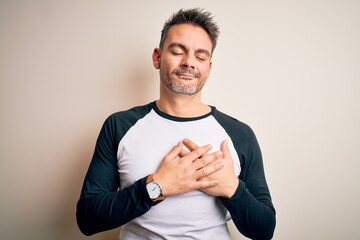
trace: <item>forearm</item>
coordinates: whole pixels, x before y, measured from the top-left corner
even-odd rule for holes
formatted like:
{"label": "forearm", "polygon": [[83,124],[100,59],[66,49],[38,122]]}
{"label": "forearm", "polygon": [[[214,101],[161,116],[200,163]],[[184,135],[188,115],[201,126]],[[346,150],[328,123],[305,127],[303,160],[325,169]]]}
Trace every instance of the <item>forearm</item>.
{"label": "forearm", "polygon": [[227,208],[231,215],[234,223],[240,232],[245,236],[252,239],[271,239],[273,235],[275,227],[276,222],[275,215],[275,211],[272,205],[270,197],[268,194],[263,194],[263,196],[259,196],[256,198],[252,195],[246,187],[246,185],[244,182],[240,181],[239,185],[234,195],[229,199],[222,199],[223,205]]}
{"label": "forearm", "polygon": [[114,192],[107,192],[92,194],[94,196],[88,196],[90,194],[83,193],[82,196],[86,196],[88,197],[81,197],[77,205],[77,222],[80,229],[85,235],[91,235],[103,231],[118,227],[147,212],[155,204],[150,199],[145,189],[145,185],[146,177],[137,181],[132,185],[122,190]]}

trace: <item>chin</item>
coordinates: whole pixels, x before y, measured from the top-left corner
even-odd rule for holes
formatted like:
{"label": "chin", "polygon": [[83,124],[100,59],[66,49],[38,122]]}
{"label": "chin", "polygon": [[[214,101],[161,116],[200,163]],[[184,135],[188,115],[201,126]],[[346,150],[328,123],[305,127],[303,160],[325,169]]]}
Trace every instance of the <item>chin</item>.
{"label": "chin", "polygon": [[199,91],[200,90],[195,87],[188,88],[184,88],[184,86],[180,86],[173,84],[169,84],[167,85],[166,85],[168,89],[175,93],[187,95],[193,95],[199,92]]}

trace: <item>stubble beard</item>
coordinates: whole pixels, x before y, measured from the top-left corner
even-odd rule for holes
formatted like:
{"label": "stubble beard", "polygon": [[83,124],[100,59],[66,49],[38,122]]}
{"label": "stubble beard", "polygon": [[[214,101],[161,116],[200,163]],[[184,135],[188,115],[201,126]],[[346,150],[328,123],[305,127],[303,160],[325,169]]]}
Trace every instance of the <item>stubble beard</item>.
{"label": "stubble beard", "polygon": [[187,80],[185,76],[181,81],[180,81],[174,78],[177,78],[176,73],[179,72],[185,72],[182,70],[175,70],[171,73],[170,74],[164,73],[160,68],[160,78],[163,84],[170,90],[176,93],[181,94],[189,95],[193,95],[201,91],[205,83],[205,81],[200,81],[200,74],[194,74],[194,78],[197,80],[196,83],[191,84],[187,81],[194,81],[189,79]]}

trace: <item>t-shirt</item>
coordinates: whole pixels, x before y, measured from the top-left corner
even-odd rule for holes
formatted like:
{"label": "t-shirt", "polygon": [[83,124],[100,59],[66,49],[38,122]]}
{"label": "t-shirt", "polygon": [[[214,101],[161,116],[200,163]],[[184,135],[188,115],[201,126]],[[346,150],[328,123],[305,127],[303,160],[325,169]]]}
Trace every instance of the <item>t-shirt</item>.
{"label": "t-shirt", "polygon": [[[156,105],[156,101],[149,104],[113,114],[104,123],[97,142],[93,158],[86,177],[78,205],[78,223],[81,230],[90,234],[120,226],[122,225],[121,240],[135,239],[231,239],[226,223],[232,217],[235,224],[244,235],[261,234],[262,229],[256,229],[257,233],[252,233],[257,226],[259,220],[264,217],[270,227],[275,225],[275,214],[263,170],[261,153],[254,134],[249,126],[229,116],[222,113],[212,106],[210,112],[202,116],[191,118],[179,118],[161,112]],[[227,140],[234,165],[235,174],[239,176],[240,182],[237,190],[231,199],[227,199],[211,196],[199,190],[174,196],[169,196],[163,201],[154,203],[150,200],[145,187],[146,177],[157,170],[159,165],[167,153],[180,141],[185,138],[189,138],[200,146],[210,144],[214,147],[212,151],[220,150],[220,145],[223,140]],[[257,216],[262,213],[267,213],[263,216]],[[268,216],[273,216],[273,222]]]}

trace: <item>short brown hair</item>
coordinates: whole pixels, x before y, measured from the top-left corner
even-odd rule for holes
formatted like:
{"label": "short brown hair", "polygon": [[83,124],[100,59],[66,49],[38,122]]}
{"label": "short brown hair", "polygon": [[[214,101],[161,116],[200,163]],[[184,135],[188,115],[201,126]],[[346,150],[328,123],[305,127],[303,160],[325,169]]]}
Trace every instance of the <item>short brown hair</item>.
{"label": "short brown hair", "polygon": [[163,48],[167,35],[169,29],[172,25],[187,23],[196,25],[202,27],[208,34],[211,40],[212,44],[212,53],[216,46],[218,37],[220,32],[217,24],[213,21],[213,17],[211,13],[199,8],[194,8],[186,10],[181,9],[172,15],[165,23],[161,32],[161,37],[159,47]]}

